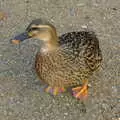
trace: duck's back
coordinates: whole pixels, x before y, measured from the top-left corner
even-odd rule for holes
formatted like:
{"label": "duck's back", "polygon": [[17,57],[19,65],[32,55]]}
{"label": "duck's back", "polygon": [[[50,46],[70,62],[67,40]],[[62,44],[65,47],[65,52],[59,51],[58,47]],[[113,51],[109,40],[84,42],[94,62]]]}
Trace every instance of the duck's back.
{"label": "duck's back", "polygon": [[59,41],[60,45],[64,45],[63,44],[67,47],[68,47],[68,50],[70,50],[72,54],[71,56],[73,56],[75,58],[80,59],[81,57],[85,58],[84,60],[91,70],[93,70],[93,71],[98,68],[101,62],[102,58],[102,56],[101,51],[99,47],[99,43],[98,39],[95,34],[96,33],[92,32],[81,31],[79,32],[72,32],[64,34],[63,35],[59,37]]}
{"label": "duck's back", "polygon": [[37,72],[41,79],[47,83],[52,86],[71,86],[80,84],[82,80],[87,78],[94,70],[98,68],[102,59],[101,50],[100,52],[99,46],[99,42],[94,33],[92,32],[87,32],[81,31],[83,32],[74,32],[63,34],[63,35],[59,37],[59,41],[60,47],[54,51],[46,54],[42,54],[41,52],[38,53],[36,57],[35,67]]}

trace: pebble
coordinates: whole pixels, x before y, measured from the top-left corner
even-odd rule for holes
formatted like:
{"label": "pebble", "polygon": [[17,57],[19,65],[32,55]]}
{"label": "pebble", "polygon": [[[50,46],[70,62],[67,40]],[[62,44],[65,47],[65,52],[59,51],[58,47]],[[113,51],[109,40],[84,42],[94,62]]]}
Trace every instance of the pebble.
{"label": "pebble", "polygon": [[80,3],[76,5],[80,7],[82,7],[86,5],[84,3]]}
{"label": "pebble", "polygon": [[1,93],[0,96],[3,97],[4,95],[5,94]]}
{"label": "pebble", "polygon": [[86,25],[82,25],[81,28],[86,29],[87,29],[87,26]]}
{"label": "pebble", "polygon": [[63,114],[67,116],[68,114],[69,113],[65,113]]}
{"label": "pebble", "polygon": [[27,0],[24,2],[29,3],[29,0]]}
{"label": "pebble", "polygon": [[6,110],[3,111],[5,116],[6,114],[7,116],[7,111]]}
{"label": "pebble", "polygon": [[116,11],[118,9],[116,8],[111,8]]}

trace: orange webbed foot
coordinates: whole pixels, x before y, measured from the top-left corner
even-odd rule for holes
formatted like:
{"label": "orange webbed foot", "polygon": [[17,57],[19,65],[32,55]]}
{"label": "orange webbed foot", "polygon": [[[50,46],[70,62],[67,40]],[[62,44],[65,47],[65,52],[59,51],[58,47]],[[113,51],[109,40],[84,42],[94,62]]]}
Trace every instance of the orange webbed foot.
{"label": "orange webbed foot", "polygon": [[78,99],[86,99],[88,96],[88,83],[85,79],[84,85],[83,83],[83,86],[79,86],[74,88],[72,88],[73,94],[74,97]]}

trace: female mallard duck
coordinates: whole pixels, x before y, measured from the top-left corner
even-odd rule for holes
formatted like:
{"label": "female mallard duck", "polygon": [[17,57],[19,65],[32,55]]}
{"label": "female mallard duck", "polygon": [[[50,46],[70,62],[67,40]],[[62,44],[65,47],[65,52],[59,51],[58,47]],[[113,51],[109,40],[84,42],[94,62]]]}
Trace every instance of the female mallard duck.
{"label": "female mallard duck", "polygon": [[57,35],[55,27],[49,23],[41,20],[42,19],[36,19],[38,20],[33,20],[29,26],[27,27],[26,32],[19,35],[15,37],[12,41],[14,43],[19,43],[24,40],[28,38],[37,38],[43,41],[44,44],[42,46],[39,52],[37,53],[35,63],[35,68],[37,73],[41,80],[48,84],[49,86],[44,91],[51,92],[52,90],[52,94],[55,95],[61,92],[64,92],[68,87],[72,87],[73,96],[77,98],[84,98],[87,96],[88,92],[88,86],[87,88],[88,83],[88,79],[91,74],[99,67],[102,59],[102,56],[101,51],[99,47],[99,42],[94,33],[92,32],[80,31],[82,32],[72,32],[66,33],[59,37]]}

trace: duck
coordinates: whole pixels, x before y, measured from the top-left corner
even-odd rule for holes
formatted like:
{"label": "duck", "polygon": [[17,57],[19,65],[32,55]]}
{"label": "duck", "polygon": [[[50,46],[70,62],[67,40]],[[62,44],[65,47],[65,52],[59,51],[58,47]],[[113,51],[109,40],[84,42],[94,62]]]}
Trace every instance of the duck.
{"label": "duck", "polygon": [[54,25],[45,20],[39,19],[34,19],[28,26],[24,32],[14,37],[11,41],[15,44],[20,44],[20,42],[30,38],[37,39],[41,40],[43,44],[41,45],[40,49],[36,55],[35,62],[35,69],[38,76],[40,80],[44,82],[47,86],[45,89],[46,92],[51,94],[54,95],[54,96],[64,92],[70,87],[72,91],[72,95],[77,99],[82,99],[87,98],[88,94],[88,84],[90,76],[101,66],[102,58],[102,54],[101,50],[99,46],[99,41],[94,31],[76,31],[65,33],[60,36],[57,35],[56,29]]}

